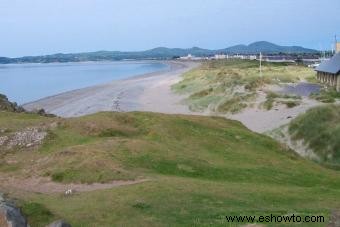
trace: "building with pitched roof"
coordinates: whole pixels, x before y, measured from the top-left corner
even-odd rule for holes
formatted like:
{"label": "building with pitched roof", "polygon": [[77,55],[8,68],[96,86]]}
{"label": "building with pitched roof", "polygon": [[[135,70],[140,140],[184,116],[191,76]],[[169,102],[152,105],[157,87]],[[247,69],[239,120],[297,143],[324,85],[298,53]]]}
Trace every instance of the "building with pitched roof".
{"label": "building with pitched roof", "polygon": [[317,79],[324,83],[325,83],[331,86],[334,86],[339,93],[340,91],[340,53],[336,53],[330,60],[323,61],[316,69],[317,73]]}

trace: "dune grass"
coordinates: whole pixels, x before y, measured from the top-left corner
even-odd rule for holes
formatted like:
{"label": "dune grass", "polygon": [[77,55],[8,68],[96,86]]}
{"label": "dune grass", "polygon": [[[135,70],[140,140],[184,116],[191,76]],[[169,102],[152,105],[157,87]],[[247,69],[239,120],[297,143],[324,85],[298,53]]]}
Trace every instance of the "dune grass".
{"label": "dune grass", "polygon": [[[172,89],[179,94],[186,94],[190,96],[185,100],[191,110],[199,112],[210,111],[220,113],[237,113],[251,104],[256,98],[257,92],[263,85],[272,84],[294,82],[298,82],[315,76],[315,72],[311,69],[303,66],[285,63],[271,63],[265,62],[263,65],[263,76],[260,78],[259,67],[259,62],[255,60],[219,60],[215,61],[204,62],[202,66],[187,73],[183,76],[183,80],[173,86]],[[286,106],[292,107],[293,104],[291,100]],[[299,103],[293,102],[297,105]]]}
{"label": "dune grass", "polygon": [[315,94],[311,94],[311,98],[313,98],[321,102],[326,103],[333,103],[340,99],[340,92],[337,92],[335,88],[333,87],[329,87],[327,88],[323,88],[320,92]]}
{"label": "dune grass", "polygon": [[266,101],[262,104],[265,109],[267,110],[271,110],[274,106],[276,104],[283,104],[287,106],[287,108],[292,108],[297,106],[301,104],[300,99],[301,101],[301,97],[300,96],[290,95],[286,95],[280,94],[273,92],[267,92],[266,99]]}
{"label": "dune grass", "polygon": [[307,145],[321,158],[322,162],[340,168],[340,105],[325,105],[327,106],[317,107],[307,111],[307,113],[300,116],[296,119],[291,122],[289,129],[290,135],[291,133],[294,139],[300,139],[304,140]]}
{"label": "dune grass", "polygon": [[[340,194],[340,173],[320,166],[315,163],[301,158],[269,137],[251,132],[238,122],[216,117],[169,115],[150,113],[100,113],[80,118],[66,119],[39,117],[40,121],[33,115],[12,113],[0,113],[0,129],[10,121],[17,126],[11,130],[19,130],[27,126],[56,123],[58,127],[50,129],[49,136],[41,146],[29,151],[11,151],[1,154],[1,162],[0,175],[18,177],[50,176],[52,180],[63,183],[80,183],[107,182],[114,180],[131,180],[139,178],[151,180],[140,184],[114,188],[108,190],[78,193],[69,197],[59,194],[48,195],[17,191],[5,191],[18,199],[32,226],[44,226],[53,220],[63,218],[70,222],[73,226],[237,226],[236,222],[230,225],[225,220],[225,215],[284,215],[288,214],[311,215],[323,215],[327,218],[332,210],[340,208],[338,199]],[[312,226],[323,226],[324,222]],[[301,224],[297,226],[311,226]]]}

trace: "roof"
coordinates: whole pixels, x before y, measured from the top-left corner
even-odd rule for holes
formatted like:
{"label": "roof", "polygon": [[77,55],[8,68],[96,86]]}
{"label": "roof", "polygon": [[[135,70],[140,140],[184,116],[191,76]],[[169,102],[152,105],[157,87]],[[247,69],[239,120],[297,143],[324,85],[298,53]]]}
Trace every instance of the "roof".
{"label": "roof", "polygon": [[338,74],[340,71],[340,53],[338,53],[335,55],[329,60],[321,62],[321,63],[316,69],[316,71],[320,72],[324,72],[332,74]]}

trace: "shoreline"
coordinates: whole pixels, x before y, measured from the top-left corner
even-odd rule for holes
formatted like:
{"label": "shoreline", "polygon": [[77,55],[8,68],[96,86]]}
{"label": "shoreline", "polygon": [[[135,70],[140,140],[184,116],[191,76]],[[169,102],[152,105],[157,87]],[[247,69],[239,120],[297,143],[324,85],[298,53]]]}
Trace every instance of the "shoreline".
{"label": "shoreline", "polygon": [[81,116],[103,111],[115,111],[119,112],[142,111],[169,113],[191,113],[186,106],[179,103],[183,97],[172,93],[170,86],[180,80],[180,76],[184,73],[198,66],[200,63],[190,62],[164,61],[161,63],[168,64],[168,68],[160,71],[134,76],[127,78],[89,87],[73,90],[47,97],[31,102],[24,104],[23,107],[28,110],[45,109],[46,112],[62,117],[74,117]]}
{"label": "shoreline", "polygon": [[[66,91],[59,93],[50,95],[25,103],[21,104],[21,106],[29,106],[32,104],[37,103],[43,100],[50,98],[57,97],[57,96],[72,92],[79,91],[77,90],[89,89],[95,87],[106,85],[111,83],[123,81],[133,79],[141,78],[146,77],[144,78],[151,76],[156,75],[160,73],[169,71],[171,68],[171,63],[169,63],[165,61],[152,61],[154,62],[163,64],[168,66],[166,67],[168,68],[157,71],[148,73],[133,75],[129,76],[126,78],[119,79],[117,80],[113,80],[103,83],[96,84],[85,87],[78,88],[67,91]],[[32,64],[64,64],[62,63],[29,63]],[[89,61],[87,62],[78,62],[81,63],[96,63],[93,61]],[[106,61],[102,63],[110,63],[110,61]]]}
{"label": "shoreline", "polygon": [[[183,74],[201,65],[197,62],[161,61],[169,66],[165,69],[155,72],[138,75],[123,79],[79,89],[74,90],[51,96],[32,102],[23,105],[24,108],[30,111],[38,109],[44,109],[48,113],[67,118],[82,116],[104,111],[123,112],[139,111],[144,112],[155,112],[169,114],[185,114],[192,115],[217,116],[239,121],[252,131],[259,133],[265,133],[288,123],[293,119],[313,107],[321,104],[306,97],[303,99],[301,105],[293,108],[287,108],[283,105],[277,107],[268,111],[257,107],[247,108],[240,113],[232,114],[219,114],[207,112],[193,112],[183,102],[187,96],[176,94],[171,90],[171,86],[179,82],[182,78]],[[256,102],[258,105],[265,100],[265,94],[260,93]]]}

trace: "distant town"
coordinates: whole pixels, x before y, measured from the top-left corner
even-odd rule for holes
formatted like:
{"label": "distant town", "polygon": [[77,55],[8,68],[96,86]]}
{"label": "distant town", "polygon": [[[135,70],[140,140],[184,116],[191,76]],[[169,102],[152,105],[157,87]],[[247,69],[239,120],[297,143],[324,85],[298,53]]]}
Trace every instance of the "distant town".
{"label": "distant town", "polygon": [[296,53],[290,54],[281,53],[275,54],[260,54],[262,53],[256,54],[216,54],[212,56],[205,57],[195,56],[191,54],[182,57],[178,57],[178,59],[183,60],[197,61],[208,60],[236,59],[247,60],[261,60],[265,62],[289,63],[301,63],[306,65],[309,67],[316,68],[322,61],[329,60],[336,53],[340,53],[340,45],[337,45],[337,49],[334,51],[328,51],[323,53],[319,53],[297,54]]}

